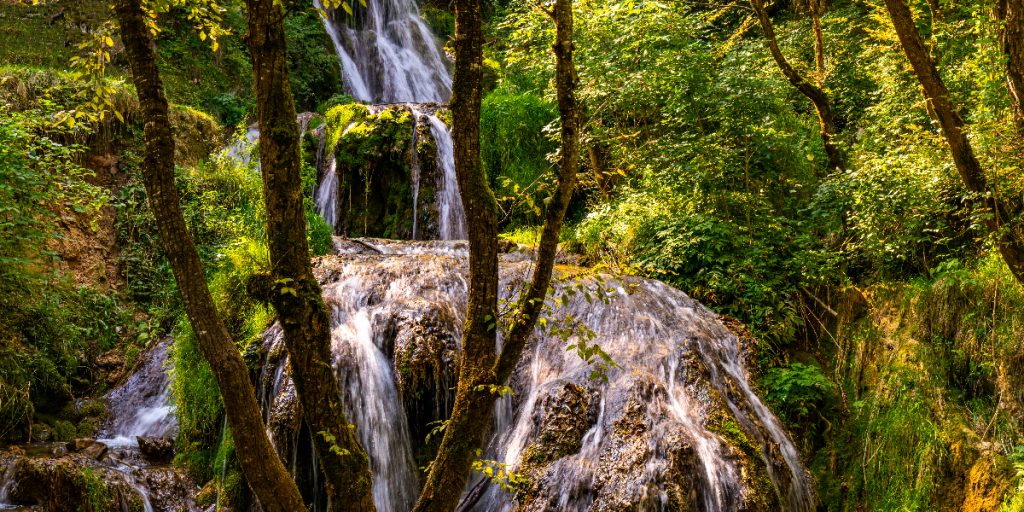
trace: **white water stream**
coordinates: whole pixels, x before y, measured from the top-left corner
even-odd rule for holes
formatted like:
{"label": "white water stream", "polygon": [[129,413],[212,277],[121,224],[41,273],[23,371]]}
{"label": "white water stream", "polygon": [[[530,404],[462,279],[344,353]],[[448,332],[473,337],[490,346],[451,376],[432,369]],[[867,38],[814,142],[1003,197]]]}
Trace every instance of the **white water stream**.
{"label": "white water stream", "polygon": [[[351,17],[342,12],[330,12],[323,22],[339,57],[343,80],[349,93],[359,101],[367,103],[442,103],[447,101],[451,93],[451,81],[448,62],[438,42],[421,16],[415,0],[378,0],[366,2],[365,8],[360,2],[349,2],[355,8],[355,15]],[[314,0],[314,6],[323,9],[320,0]]]}

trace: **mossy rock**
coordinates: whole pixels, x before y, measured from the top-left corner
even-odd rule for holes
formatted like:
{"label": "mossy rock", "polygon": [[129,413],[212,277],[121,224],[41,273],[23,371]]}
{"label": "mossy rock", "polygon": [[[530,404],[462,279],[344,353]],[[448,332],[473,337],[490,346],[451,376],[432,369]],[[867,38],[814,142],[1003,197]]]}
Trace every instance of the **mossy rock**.
{"label": "mossy rock", "polygon": [[77,512],[81,510],[90,510],[95,512],[116,511],[143,512],[144,508],[141,496],[128,485],[120,473],[79,458],[65,457],[54,459],[37,459],[25,457],[18,460],[14,469],[14,483],[9,492],[8,499],[18,505],[39,505],[51,512]]}
{"label": "mossy rock", "polygon": [[441,175],[437,162],[437,147],[426,118],[417,114],[434,111],[439,116],[445,112],[427,104],[419,110],[407,105],[394,105],[383,108],[372,108],[356,103],[337,105],[326,111],[324,127],[315,133],[320,140],[306,142],[304,149],[306,156],[316,156],[318,183],[325,176],[332,161],[338,178],[336,195],[338,216],[335,228],[336,234],[351,237],[376,237],[398,239],[437,239],[435,191],[440,185]]}

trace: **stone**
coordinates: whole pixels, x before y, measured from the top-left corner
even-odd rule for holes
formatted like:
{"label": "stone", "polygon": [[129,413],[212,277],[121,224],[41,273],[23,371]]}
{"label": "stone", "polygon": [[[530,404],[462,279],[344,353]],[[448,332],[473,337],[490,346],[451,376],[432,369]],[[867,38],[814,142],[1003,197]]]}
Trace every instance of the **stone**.
{"label": "stone", "polygon": [[94,438],[76,438],[68,444],[68,450],[74,452],[79,452],[96,442]]}
{"label": "stone", "polygon": [[157,463],[161,463],[170,461],[174,454],[174,442],[173,438],[167,436],[161,437],[139,436],[137,438],[139,446],[139,451],[143,458],[150,462]]}
{"label": "stone", "polygon": [[67,444],[68,451],[74,452],[93,460],[99,460],[108,452],[108,447],[103,443],[90,438],[78,438]]}

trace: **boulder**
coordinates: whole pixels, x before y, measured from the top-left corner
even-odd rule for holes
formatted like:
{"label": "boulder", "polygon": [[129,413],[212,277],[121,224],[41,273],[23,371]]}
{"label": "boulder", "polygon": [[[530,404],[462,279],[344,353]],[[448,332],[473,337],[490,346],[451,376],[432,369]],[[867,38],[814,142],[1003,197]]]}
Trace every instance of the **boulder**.
{"label": "boulder", "polygon": [[77,453],[92,460],[99,460],[108,452],[108,447],[103,443],[91,438],[76,438],[75,440],[68,443],[67,446],[68,451]]}
{"label": "boulder", "polygon": [[154,463],[162,463],[170,461],[174,454],[174,439],[168,436],[161,437],[139,436],[137,438],[140,453],[145,460]]}

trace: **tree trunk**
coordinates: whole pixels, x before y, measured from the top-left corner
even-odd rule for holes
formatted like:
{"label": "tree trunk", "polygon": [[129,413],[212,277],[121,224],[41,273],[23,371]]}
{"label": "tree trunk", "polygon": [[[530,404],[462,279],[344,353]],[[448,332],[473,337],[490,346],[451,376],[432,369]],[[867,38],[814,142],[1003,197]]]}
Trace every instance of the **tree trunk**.
{"label": "tree trunk", "polygon": [[613,177],[609,168],[608,158],[608,149],[604,143],[594,141],[588,148],[588,153],[591,169],[598,187],[605,196],[610,195],[612,188]]}
{"label": "tree trunk", "polygon": [[935,64],[930,57],[922,41],[905,0],[886,0],[886,4],[897,35],[938,121],[951,152],[960,177],[968,190],[976,195],[989,211],[985,221],[987,228],[995,234],[998,248],[1007,265],[1018,281],[1024,284],[1024,244],[1007,225],[1018,217],[1021,209],[1016,203],[1000,199],[990,188],[983,171],[964,130],[964,124],[955,107]]}
{"label": "tree trunk", "polygon": [[1006,76],[1007,88],[1012,101],[1013,117],[1019,137],[1024,137],[1024,0],[1005,0],[1001,5],[1003,26],[1002,44],[1007,64]]}
{"label": "tree trunk", "polygon": [[819,88],[823,87],[825,75],[823,31],[822,31],[820,15],[821,8],[818,0],[808,0],[809,11],[811,18],[814,35],[814,41],[816,78],[816,84]]}
{"label": "tree trunk", "polygon": [[556,26],[556,41],[552,48],[556,58],[556,92],[561,124],[558,184],[547,206],[545,221],[537,251],[534,270],[528,290],[519,299],[503,347],[497,371],[498,383],[504,383],[509,379],[536,324],[547,294],[556,256],[559,236],[567,209],[576,186],[579,161],[579,140],[580,118],[575,93],[577,78],[574,60],[572,0],[556,0],[553,15]]}
{"label": "tree trunk", "polygon": [[[770,18],[762,0],[750,0],[763,31],[770,52],[777,65],[787,79],[794,87],[811,101],[815,108],[819,122],[819,130],[824,146],[830,170],[845,169],[845,156],[835,142],[836,127],[830,99],[821,87],[813,84],[804,78],[786,59],[778,45],[777,40]],[[821,60],[823,66],[823,48],[819,50],[819,46],[816,41],[816,61]],[[820,37],[820,28],[815,20],[816,37]],[[813,14],[812,18],[817,21],[817,14]],[[816,13],[817,9],[811,9]]]}
{"label": "tree trunk", "polygon": [[496,337],[498,286],[498,230],[497,207],[480,160],[480,118],[483,38],[480,0],[455,0],[456,29],[454,42],[455,64],[450,110],[453,117],[453,139],[456,175],[468,223],[469,255],[469,291],[456,396],[451,417],[448,421],[442,441],[414,510],[420,512],[447,512],[455,509],[468,479],[473,461],[483,442],[485,432],[489,430],[495,397],[487,387],[495,384]]}
{"label": "tree trunk", "polygon": [[264,510],[268,512],[295,512],[305,510],[299,491],[282,464],[269,440],[249,377],[249,372],[220,317],[207,287],[201,261],[183,217],[178,193],[174,185],[174,141],[168,114],[168,105],[157,66],[154,46],[139,0],[118,0],[115,10],[144,118],[145,152],[143,167],[144,183],[166,255],[171,265],[182,296],[184,307],[200,346],[215,376],[235,443],[239,448],[236,452],[244,475]]}
{"label": "tree trunk", "polygon": [[282,7],[273,0],[248,0],[248,44],[252,56],[260,137],[259,152],[268,225],[267,230],[274,284],[270,296],[281,323],[304,419],[310,428],[332,511],[360,511],[373,510],[371,475],[367,456],[346,419],[341,391],[331,363],[331,319],[322,298],[322,290],[312,274],[301,179],[300,134],[289,81]]}
{"label": "tree trunk", "polygon": [[496,354],[496,342],[498,281],[496,207],[479,160],[479,118],[482,47],[481,23],[478,0],[456,0],[456,64],[452,104],[456,167],[467,218],[480,220],[470,224],[470,292],[459,379],[453,412],[415,512],[448,512],[456,509],[469,476],[473,462],[492,423],[494,406],[498,396],[491,387],[506,382],[514,369],[539,316],[552,274],[560,229],[576,182],[579,159],[579,118],[575,97],[576,73],[573,65],[572,20],[572,0],[556,0],[554,15],[557,31],[554,49],[557,60],[556,78],[562,140],[558,184],[548,206],[530,287],[520,296],[500,358]]}

